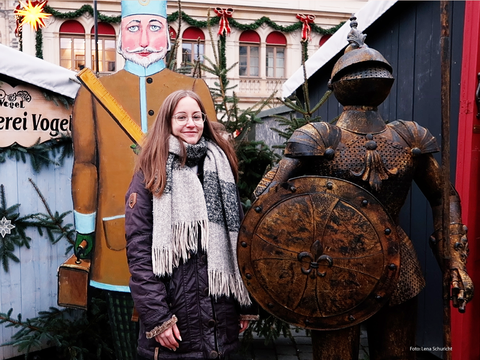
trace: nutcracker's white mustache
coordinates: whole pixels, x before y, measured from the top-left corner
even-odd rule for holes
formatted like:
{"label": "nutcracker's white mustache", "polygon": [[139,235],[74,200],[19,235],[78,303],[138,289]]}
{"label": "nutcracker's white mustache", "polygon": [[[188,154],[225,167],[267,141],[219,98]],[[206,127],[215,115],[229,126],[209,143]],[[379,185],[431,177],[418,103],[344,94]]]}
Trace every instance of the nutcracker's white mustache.
{"label": "nutcracker's white mustache", "polygon": [[[144,48],[139,48],[132,50],[128,50],[120,49],[119,52],[125,59],[130,61],[143,67],[146,68],[150,65],[164,58],[167,52],[163,47],[159,49],[152,49],[149,47]],[[143,53],[146,52],[150,52],[149,56],[143,56],[137,54]]]}
{"label": "nutcracker's white mustache", "polygon": [[129,53],[145,53],[143,52],[156,53],[163,52],[165,48],[161,47],[160,49],[156,49],[149,47],[139,47],[137,48],[132,50],[128,49],[122,50]]}

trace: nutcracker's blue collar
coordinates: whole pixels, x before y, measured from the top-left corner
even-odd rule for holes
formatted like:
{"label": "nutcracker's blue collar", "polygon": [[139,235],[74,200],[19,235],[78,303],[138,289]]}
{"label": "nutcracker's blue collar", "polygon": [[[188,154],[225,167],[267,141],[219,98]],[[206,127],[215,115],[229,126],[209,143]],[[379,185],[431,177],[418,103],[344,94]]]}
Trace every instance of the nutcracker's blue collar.
{"label": "nutcracker's blue collar", "polygon": [[165,64],[163,59],[153,63],[146,68],[133,62],[127,59],[124,68],[127,71],[135,75],[142,77],[146,76],[150,76],[159,72],[164,69],[165,69]]}

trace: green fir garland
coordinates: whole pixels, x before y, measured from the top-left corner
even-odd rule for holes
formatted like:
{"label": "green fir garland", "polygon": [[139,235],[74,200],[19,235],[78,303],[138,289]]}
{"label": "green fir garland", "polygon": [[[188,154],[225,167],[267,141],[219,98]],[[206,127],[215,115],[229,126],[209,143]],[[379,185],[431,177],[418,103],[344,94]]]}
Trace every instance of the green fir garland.
{"label": "green fir garland", "polygon": [[[256,30],[264,24],[268,25],[273,29],[281,32],[288,33],[302,29],[302,22],[300,21],[288,26],[279,25],[268,17],[264,16],[259,19],[249,24],[243,24],[238,22],[233,18],[229,20],[230,26],[239,30]],[[62,13],[47,5],[45,8],[45,13],[50,13],[55,17],[61,19],[74,19],[79,17],[88,12],[92,17],[94,14],[94,8],[90,5],[86,4],[76,11]],[[217,16],[205,21],[201,20],[196,20],[191,17],[182,11],[181,16],[182,20],[191,26],[201,28],[205,28],[219,24],[220,17]],[[336,26],[329,29],[325,29],[313,23],[310,25],[312,31],[322,35],[333,34],[342,26],[344,22],[342,22]],[[121,20],[121,16],[109,16],[103,15],[98,12],[98,18],[101,22],[112,23],[119,23]],[[173,22],[179,19],[179,12],[177,11],[167,16],[167,22]]]}
{"label": "green fir garland", "polygon": [[35,38],[36,42],[35,46],[36,52],[36,57],[42,59],[43,59],[43,41],[42,30],[39,28],[36,32]]}
{"label": "green fir garland", "polygon": [[42,143],[38,142],[30,147],[25,147],[21,146],[16,143],[8,147],[0,148],[0,164],[5,162],[7,158],[18,161],[22,160],[23,164],[27,162],[27,154],[33,169],[37,174],[43,167],[47,168],[51,165],[59,166],[63,166],[65,158],[73,156],[72,138],[70,136],[62,135],[61,137],[55,138]]}
{"label": "green fir garland", "polygon": [[[93,18],[94,14],[94,10],[91,5],[85,4],[79,9],[75,11],[70,12],[62,13],[54,9],[48,5],[45,6],[44,11],[46,13],[48,13],[59,19],[74,19],[79,17],[85,14],[85,13],[89,13]],[[116,16],[107,16],[101,14],[97,11],[98,15],[98,19],[102,22],[109,23],[118,23],[122,20],[120,15]]]}

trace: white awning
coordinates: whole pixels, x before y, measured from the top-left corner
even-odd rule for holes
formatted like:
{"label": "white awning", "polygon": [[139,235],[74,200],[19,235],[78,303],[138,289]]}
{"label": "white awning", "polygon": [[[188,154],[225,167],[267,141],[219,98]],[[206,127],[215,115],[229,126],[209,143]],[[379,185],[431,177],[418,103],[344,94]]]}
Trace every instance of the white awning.
{"label": "white awning", "polygon": [[80,86],[76,81],[75,72],[19,51],[1,44],[0,45],[0,73],[8,76],[39,87],[74,99]]}
{"label": "white awning", "polygon": [[[350,22],[348,21],[339,29],[318,49],[316,53],[307,60],[305,64],[307,79],[311,76],[348,45],[347,36],[350,30]],[[374,22],[393,5],[399,0],[370,0],[355,14],[358,24],[357,29],[363,31]],[[285,98],[289,96],[304,83],[304,76],[302,66],[282,85],[282,97]],[[367,41],[368,44],[368,36]]]}

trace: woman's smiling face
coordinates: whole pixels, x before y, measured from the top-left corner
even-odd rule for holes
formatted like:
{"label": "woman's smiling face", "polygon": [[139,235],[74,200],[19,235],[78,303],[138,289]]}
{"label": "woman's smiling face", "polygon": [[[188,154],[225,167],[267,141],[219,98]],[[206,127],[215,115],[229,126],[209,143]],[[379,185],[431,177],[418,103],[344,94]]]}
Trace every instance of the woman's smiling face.
{"label": "woman's smiling face", "polygon": [[[172,134],[183,140],[185,142],[189,144],[197,144],[203,133],[204,125],[203,120],[204,116],[201,111],[200,107],[196,101],[196,100],[190,97],[185,97],[179,101],[173,113],[172,120]],[[182,119],[184,122],[186,117],[186,122],[182,124]],[[196,117],[197,121],[193,121]],[[202,119],[200,122],[199,119]]]}

